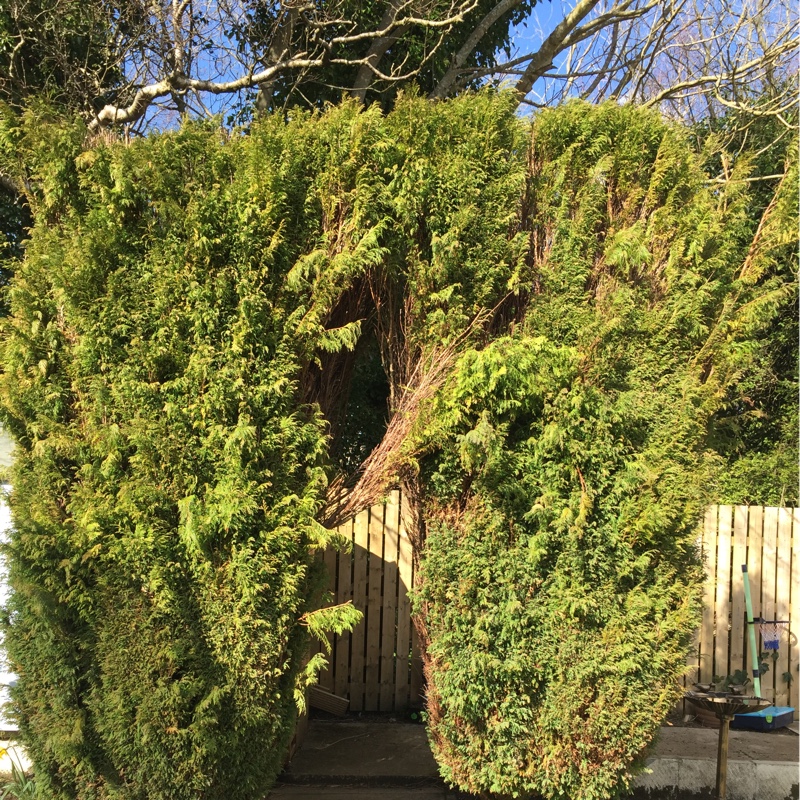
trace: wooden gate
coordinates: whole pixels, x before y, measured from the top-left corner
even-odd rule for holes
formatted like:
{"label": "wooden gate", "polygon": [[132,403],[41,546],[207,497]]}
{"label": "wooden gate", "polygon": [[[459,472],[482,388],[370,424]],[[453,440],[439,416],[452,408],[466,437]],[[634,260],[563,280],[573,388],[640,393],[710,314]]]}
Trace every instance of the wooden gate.
{"label": "wooden gate", "polygon": [[399,490],[390,493],[387,503],[373,506],[337,529],[352,543],[351,552],[327,550],[324,556],[329,575],[329,591],[337,604],[351,601],[365,616],[352,634],[333,635],[329,669],[322,672],[319,683],[322,688],[350,699],[349,711],[398,711],[421,705],[422,672],[417,638],[411,623],[411,606],[409,594],[414,578],[412,550],[403,522],[403,505]]}

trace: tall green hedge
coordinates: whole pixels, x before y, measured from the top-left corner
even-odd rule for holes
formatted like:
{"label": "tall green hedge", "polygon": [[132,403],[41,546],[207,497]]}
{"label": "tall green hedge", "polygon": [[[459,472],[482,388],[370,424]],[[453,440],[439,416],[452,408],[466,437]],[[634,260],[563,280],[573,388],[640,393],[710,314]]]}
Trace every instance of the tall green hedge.
{"label": "tall green hedge", "polygon": [[759,349],[753,343],[785,299],[785,288],[767,281],[772,225],[753,252],[745,183],[710,186],[678,130],[640,109],[576,104],[539,115],[530,134],[508,97],[490,92],[442,104],[405,96],[388,116],[347,103],[324,114],[265,119],[239,135],[196,124],[125,145],[88,140],[85,129],[30,112],[24,124],[0,114],[0,161],[25,166],[35,224],[10,292],[11,315],[3,323],[0,414],[18,445],[12,480],[11,598],[5,628],[11,666],[21,677],[13,697],[43,799],[168,800],[264,797],[279,769],[304,683],[320,662],[302,668],[309,631],[354,624],[352,611],[321,615],[314,552],[331,538],[318,522],[332,472],[330,411],[348,403],[347,353],[367,338],[377,340],[394,408],[432,365],[441,373],[403,412],[414,425],[391,462],[417,491],[422,582],[417,593],[420,631],[426,644],[431,741],[445,779],[463,788],[506,796],[612,798],[628,784],[632,766],[671,704],[697,610],[700,569],[692,538],[715,463],[708,423]]}
{"label": "tall green hedge", "polygon": [[617,796],[628,787],[636,761],[679,696],[679,679],[699,612],[701,570],[695,545],[697,525],[719,460],[709,448],[709,422],[780,302],[755,265],[747,266],[746,200],[741,183],[723,191],[709,183],[679,132],[651,114],[630,108],[576,105],[540,114],[533,127],[528,189],[521,220],[532,231],[528,278],[532,293],[523,321],[514,331],[464,353],[418,426],[417,454],[428,530],[417,603],[429,636],[427,675],[431,741],[444,778],[466,790],[503,796],[592,800]]}
{"label": "tall green hedge", "polygon": [[504,243],[507,227],[497,212],[512,203],[520,181],[504,184],[510,165],[524,163],[524,137],[507,98],[495,95],[446,105],[408,97],[390,117],[349,104],[322,115],[264,120],[245,135],[229,135],[195,124],[126,145],[87,140],[83,128],[30,114],[23,126],[7,123],[0,133],[0,155],[27,165],[36,222],[10,294],[11,317],[3,323],[0,399],[4,424],[17,441],[11,502],[15,527],[9,548],[13,590],[5,636],[12,668],[21,676],[14,694],[23,740],[32,757],[42,797],[107,799],[263,798],[279,769],[292,726],[315,595],[313,552],[328,536],[316,521],[330,476],[328,427],[308,389],[331,355],[353,346],[375,313],[340,319],[348,297],[362,294],[368,273],[405,290],[408,264],[426,264],[438,238],[475,215],[473,249],[489,230]]}
{"label": "tall green hedge", "polygon": [[198,127],[151,139],[132,148],[96,148],[77,156],[79,190],[58,213],[57,224],[37,225],[11,292],[13,317],[5,327],[3,391],[6,423],[18,442],[13,478],[12,602],[7,644],[21,683],[15,695],[23,737],[36,765],[42,797],[228,798],[233,785],[240,797],[261,797],[277,771],[292,727],[295,681],[308,636],[298,621],[309,608],[312,585],[310,545],[325,486],[325,432],[317,412],[296,402],[296,376],[303,346],[295,337],[297,299],[279,296],[304,234],[288,212],[305,198],[308,184],[297,164],[280,164],[289,131],[265,131],[261,158],[264,180],[241,167],[242,148]]}

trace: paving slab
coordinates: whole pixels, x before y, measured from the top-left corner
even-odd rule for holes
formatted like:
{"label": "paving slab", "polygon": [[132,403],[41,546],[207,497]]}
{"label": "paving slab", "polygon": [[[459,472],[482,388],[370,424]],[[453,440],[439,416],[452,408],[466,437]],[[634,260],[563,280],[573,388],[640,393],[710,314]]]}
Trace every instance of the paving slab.
{"label": "paving slab", "polygon": [[[728,761],[743,761],[798,762],[800,754],[800,738],[780,731],[761,732],[741,730],[729,730]],[[662,727],[652,753],[653,757],[668,758],[710,759],[716,762],[719,731],[714,729],[683,727]]]}
{"label": "paving slab", "polygon": [[288,780],[310,776],[333,780],[338,776],[345,776],[349,779],[393,778],[438,780],[438,770],[428,744],[424,726],[417,724],[400,723],[316,722],[311,723],[300,751],[295,756],[283,777]]}

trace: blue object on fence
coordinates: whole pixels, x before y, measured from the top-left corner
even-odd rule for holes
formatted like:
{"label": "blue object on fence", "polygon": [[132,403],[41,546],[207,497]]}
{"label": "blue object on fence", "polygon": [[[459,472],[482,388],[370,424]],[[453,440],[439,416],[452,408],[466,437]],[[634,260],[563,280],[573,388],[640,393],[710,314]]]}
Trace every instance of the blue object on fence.
{"label": "blue object on fence", "polygon": [[782,707],[770,706],[759,711],[750,713],[736,714],[731,724],[731,728],[764,731],[774,730],[789,725],[793,721],[794,707]]}

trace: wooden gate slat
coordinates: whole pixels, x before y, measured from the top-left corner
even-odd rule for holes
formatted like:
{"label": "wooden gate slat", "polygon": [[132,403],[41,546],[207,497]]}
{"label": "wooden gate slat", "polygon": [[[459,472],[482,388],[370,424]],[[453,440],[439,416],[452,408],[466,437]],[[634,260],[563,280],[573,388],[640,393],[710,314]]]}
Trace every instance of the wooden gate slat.
{"label": "wooden gate slat", "polygon": [[399,522],[400,528],[398,566],[398,612],[397,635],[397,653],[395,695],[395,708],[400,710],[409,706],[411,658],[411,606],[409,593],[412,585],[412,551],[405,524],[407,500],[402,496],[400,497]]}
{"label": "wooden gate slat", "polygon": [[350,710],[361,711],[364,707],[365,678],[364,676],[366,636],[367,588],[367,559],[369,544],[369,534],[368,530],[369,512],[364,510],[354,519],[354,551],[353,600],[355,607],[365,614],[365,618],[353,631],[351,641],[350,700]]}
{"label": "wooden gate slat", "polygon": [[[353,585],[352,581],[353,559],[353,521],[351,520],[339,527],[339,532],[350,541],[350,550],[341,550],[338,555],[337,568],[337,603],[353,602]],[[336,646],[334,668],[334,693],[341,696],[347,696],[349,692],[349,679],[351,634],[346,632],[336,637]]]}
{"label": "wooden gate slat", "polygon": [[[333,692],[334,682],[334,670],[335,648],[334,636],[331,632],[328,636],[328,640],[331,650],[329,654],[320,642],[320,650],[326,657],[328,661],[328,667],[320,671],[318,683],[323,688],[330,692]],[[337,595],[335,591],[337,574],[336,566],[337,552],[331,547],[327,547],[323,555],[323,560],[327,574],[328,588],[334,603]]]}
{"label": "wooden gate slat", "polygon": [[380,687],[379,707],[381,711],[389,711],[394,709],[395,667],[395,656],[397,649],[397,623],[399,520],[400,509],[399,502],[399,492],[395,490],[390,493],[385,509],[384,532],[384,571],[382,615]]}
{"label": "wooden gate slat", "polygon": [[367,633],[364,711],[377,711],[380,691],[381,618],[382,612],[381,598],[383,575],[384,515],[385,508],[382,503],[371,507],[369,517],[369,556],[368,599],[366,623]]}

